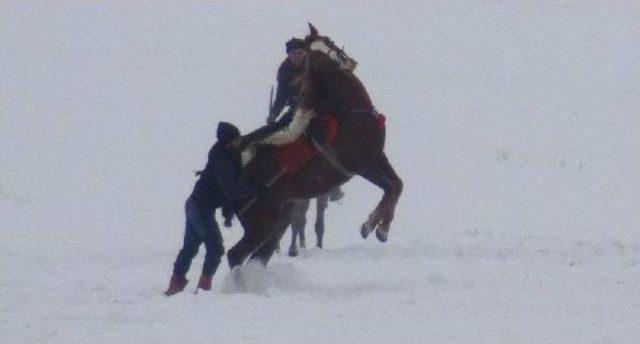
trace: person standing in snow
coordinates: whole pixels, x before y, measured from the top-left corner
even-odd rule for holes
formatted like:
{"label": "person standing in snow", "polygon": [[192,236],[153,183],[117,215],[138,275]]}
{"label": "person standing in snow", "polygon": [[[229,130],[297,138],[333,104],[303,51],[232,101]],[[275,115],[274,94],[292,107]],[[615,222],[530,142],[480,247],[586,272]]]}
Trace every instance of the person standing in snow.
{"label": "person standing in snow", "polygon": [[200,245],[204,243],[206,250],[205,258],[197,289],[211,290],[212,277],[219,265],[224,251],[222,235],[215,219],[215,209],[229,205],[230,201],[235,202],[241,202],[256,196],[258,192],[256,186],[242,183],[239,177],[242,169],[241,154],[242,150],[249,145],[259,141],[288,125],[291,120],[291,116],[285,116],[279,121],[268,125],[245,136],[240,136],[240,131],[232,124],[224,122],[219,123],[217,129],[217,141],[209,151],[207,163],[205,169],[196,174],[199,178],[185,204],[186,221],[183,245],[176,258],[171,279],[165,295],[170,296],[182,291],[188,283],[186,276],[192,261],[199,249]]}

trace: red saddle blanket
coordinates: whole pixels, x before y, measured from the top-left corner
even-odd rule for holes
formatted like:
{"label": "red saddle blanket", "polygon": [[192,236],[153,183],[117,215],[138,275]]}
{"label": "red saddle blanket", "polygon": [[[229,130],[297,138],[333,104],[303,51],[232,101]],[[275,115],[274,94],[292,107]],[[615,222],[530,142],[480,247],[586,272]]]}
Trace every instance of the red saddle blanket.
{"label": "red saddle blanket", "polygon": [[[285,175],[290,176],[294,175],[302,169],[303,167],[317,152],[311,141],[306,136],[302,135],[294,141],[288,144],[274,147],[275,155],[281,169],[286,167]],[[323,113],[318,119],[322,121],[324,132],[325,144],[332,145],[335,141],[337,135],[338,125],[337,121],[334,115],[329,113]]]}

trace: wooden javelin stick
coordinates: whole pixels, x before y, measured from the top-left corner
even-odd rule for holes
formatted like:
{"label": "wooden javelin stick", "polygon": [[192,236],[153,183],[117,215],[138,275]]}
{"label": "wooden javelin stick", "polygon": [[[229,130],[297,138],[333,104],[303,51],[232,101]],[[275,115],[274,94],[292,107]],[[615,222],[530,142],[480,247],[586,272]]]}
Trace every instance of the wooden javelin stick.
{"label": "wooden javelin stick", "polygon": [[271,118],[272,116],[273,103],[274,91],[274,87],[275,86],[271,85],[270,94],[269,104],[268,111],[267,124],[269,124],[271,120],[274,121],[275,121],[276,118]]}

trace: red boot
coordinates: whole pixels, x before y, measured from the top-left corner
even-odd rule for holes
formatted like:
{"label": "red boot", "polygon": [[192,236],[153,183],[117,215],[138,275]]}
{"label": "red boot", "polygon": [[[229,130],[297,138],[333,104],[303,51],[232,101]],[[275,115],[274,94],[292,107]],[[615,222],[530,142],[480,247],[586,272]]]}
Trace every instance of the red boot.
{"label": "red boot", "polygon": [[198,285],[198,288],[207,291],[211,290],[212,280],[212,275],[209,275],[201,274]]}
{"label": "red boot", "polygon": [[163,293],[167,296],[170,296],[180,292],[184,289],[188,282],[188,280],[183,276],[172,275],[168,289]]}

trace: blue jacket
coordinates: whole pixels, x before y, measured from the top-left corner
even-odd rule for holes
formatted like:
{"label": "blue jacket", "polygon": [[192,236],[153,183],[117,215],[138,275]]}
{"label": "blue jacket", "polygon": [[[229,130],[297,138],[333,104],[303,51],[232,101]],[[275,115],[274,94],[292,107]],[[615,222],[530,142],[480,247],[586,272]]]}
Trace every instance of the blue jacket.
{"label": "blue jacket", "polygon": [[257,195],[257,186],[242,183],[240,176],[242,171],[241,152],[247,147],[282,129],[291,122],[293,116],[283,116],[280,120],[262,127],[240,138],[239,143],[234,147],[229,147],[228,143],[239,133],[236,127],[228,123],[220,123],[218,130],[218,142],[210,149],[205,169],[197,173],[200,177],[194,187],[191,197],[199,209],[211,210],[225,205],[233,204],[235,200],[249,199]]}
{"label": "blue jacket", "polygon": [[236,149],[230,148],[218,141],[210,150],[208,156],[208,161],[204,170],[199,173],[200,176],[195,185],[191,196],[198,208],[203,209],[214,209],[222,206],[230,200],[245,199],[251,198],[257,194],[257,188],[251,185],[241,183],[240,176],[242,170],[242,166],[240,154]]}

